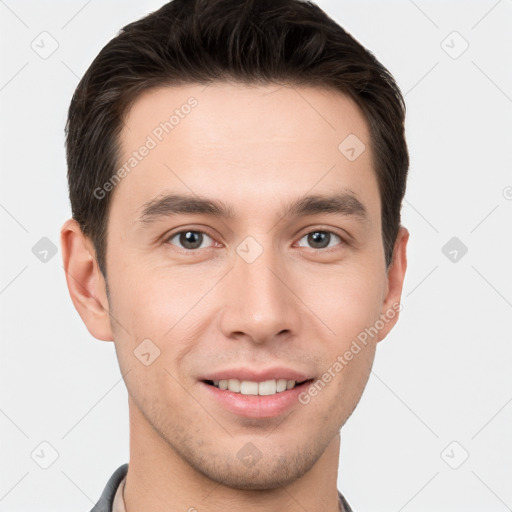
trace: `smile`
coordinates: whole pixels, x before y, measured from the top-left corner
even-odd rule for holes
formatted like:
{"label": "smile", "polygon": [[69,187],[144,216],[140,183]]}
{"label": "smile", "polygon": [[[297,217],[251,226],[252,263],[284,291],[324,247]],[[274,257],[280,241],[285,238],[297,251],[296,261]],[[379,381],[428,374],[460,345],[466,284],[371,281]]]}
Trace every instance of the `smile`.
{"label": "smile", "polygon": [[202,388],[207,396],[224,409],[240,417],[259,419],[270,418],[282,415],[298,404],[298,397],[315,379],[300,381],[284,379],[272,379],[261,381],[253,381],[236,379],[206,380],[200,381]]}
{"label": "smile", "polygon": [[226,390],[244,395],[254,395],[267,396],[293,389],[297,385],[302,385],[305,381],[298,382],[294,380],[286,379],[272,379],[260,382],[244,380],[240,381],[239,379],[233,378],[232,379],[214,380],[206,380],[205,382],[210,385],[214,386],[221,390]]}

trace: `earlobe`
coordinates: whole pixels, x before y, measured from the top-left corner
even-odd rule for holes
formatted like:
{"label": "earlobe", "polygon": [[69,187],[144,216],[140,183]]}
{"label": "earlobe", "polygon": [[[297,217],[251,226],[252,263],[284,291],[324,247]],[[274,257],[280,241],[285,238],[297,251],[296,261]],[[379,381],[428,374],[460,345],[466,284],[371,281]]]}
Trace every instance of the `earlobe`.
{"label": "earlobe", "polygon": [[384,328],[379,332],[378,341],[384,339],[396,323],[401,309],[400,305],[403,286],[407,265],[407,257],[406,250],[409,237],[409,232],[405,227],[401,226],[396,239],[393,254],[392,262],[387,274],[387,293],[382,305],[381,316],[386,320]]}
{"label": "earlobe", "polygon": [[91,335],[100,340],[107,341],[113,341],[109,312],[109,306],[106,291],[106,284],[95,257],[95,253],[93,245],[89,239],[85,237],[78,223],[73,219],[68,219],[61,229],[61,247],[65,274],[69,292],[75,308],[79,314]]}

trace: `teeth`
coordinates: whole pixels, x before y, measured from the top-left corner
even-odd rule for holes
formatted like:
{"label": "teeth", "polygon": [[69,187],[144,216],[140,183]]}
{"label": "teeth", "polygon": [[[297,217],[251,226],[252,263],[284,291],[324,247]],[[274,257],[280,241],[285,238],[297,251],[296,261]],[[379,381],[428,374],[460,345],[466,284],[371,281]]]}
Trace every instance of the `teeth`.
{"label": "teeth", "polygon": [[237,393],[241,391],[241,384],[239,380],[237,379],[229,379],[227,388],[228,390],[233,392],[237,392]]}
{"label": "teeth", "polygon": [[295,388],[296,382],[297,381],[284,379],[273,379],[261,382],[260,383],[252,381],[241,381],[238,379],[227,379],[225,380],[214,380],[212,384],[222,390],[228,390],[232,392],[239,393],[246,395],[258,395],[262,396],[271,395]]}
{"label": "teeth", "polygon": [[259,383],[259,395],[271,395],[276,394],[276,380],[270,380]]}
{"label": "teeth", "polygon": [[259,386],[257,382],[247,381],[241,381],[240,386],[240,393],[246,395],[258,395],[259,390]]}
{"label": "teeth", "polygon": [[285,379],[278,379],[276,382],[276,391],[279,392],[285,391],[287,388],[287,380]]}

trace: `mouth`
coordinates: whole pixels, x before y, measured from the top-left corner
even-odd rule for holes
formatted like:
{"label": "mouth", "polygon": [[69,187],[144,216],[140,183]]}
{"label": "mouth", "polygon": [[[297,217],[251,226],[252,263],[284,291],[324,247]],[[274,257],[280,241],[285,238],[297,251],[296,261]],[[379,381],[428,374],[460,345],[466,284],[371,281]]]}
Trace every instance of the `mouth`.
{"label": "mouth", "polygon": [[313,372],[296,369],[289,366],[275,366],[264,368],[258,368],[246,365],[242,366],[220,369],[199,377],[199,383],[206,400],[211,401],[214,406],[240,417],[260,419],[276,417],[295,409],[300,404],[299,397],[315,379],[311,377]]}
{"label": "mouth", "polygon": [[278,417],[288,412],[298,405],[300,396],[315,379],[310,379],[298,381],[287,379],[270,379],[262,381],[249,381],[237,379],[231,379],[213,380],[208,379],[199,381],[205,394],[205,398],[216,404],[226,411],[238,417],[250,418],[260,420]]}
{"label": "mouth", "polygon": [[286,392],[311,383],[315,379],[310,379],[299,381],[288,379],[271,379],[259,382],[246,380],[241,380],[234,378],[229,379],[215,380],[203,380],[204,383],[220,390],[242,395],[263,396],[270,396]]}

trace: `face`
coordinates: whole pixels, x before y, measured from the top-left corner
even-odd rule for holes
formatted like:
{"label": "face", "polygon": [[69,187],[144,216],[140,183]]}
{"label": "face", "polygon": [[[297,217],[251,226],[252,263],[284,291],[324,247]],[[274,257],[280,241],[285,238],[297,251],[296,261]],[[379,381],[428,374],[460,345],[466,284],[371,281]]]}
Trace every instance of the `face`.
{"label": "face", "polygon": [[106,261],[111,329],[119,362],[129,394],[132,429],[150,427],[165,448],[214,481],[237,488],[275,488],[298,479],[314,466],[354,410],[369,376],[377,344],[396,322],[405,262],[399,257],[398,269],[387,272],[382,239],[379,190],[371,154],[369,130],[364,117],[352,101],[338,92],[306,87],[250,86],[219,83],[206,87],[198,85],[159,88],[142,94],[130,109],[122,135],[121,166],[128,170],[114,189],[109,217]]}

